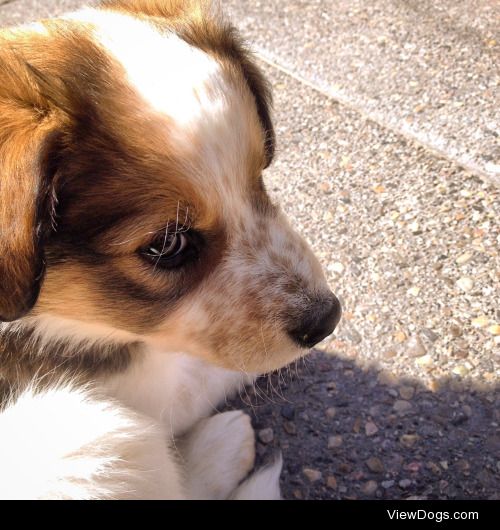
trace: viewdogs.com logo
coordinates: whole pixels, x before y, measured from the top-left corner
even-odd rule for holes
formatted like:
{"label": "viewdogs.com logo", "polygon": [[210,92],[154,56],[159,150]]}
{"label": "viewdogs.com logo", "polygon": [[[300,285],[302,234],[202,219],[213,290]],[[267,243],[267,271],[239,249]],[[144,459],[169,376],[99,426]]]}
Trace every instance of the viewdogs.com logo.
{"label": "viewdogs.com logo", "polygon": [[455,512],[439,511],[437,512],[420,509],[415,511],[411,511],[387,510],[387,514],[391,520],[432,520],[438,523],[448,520],[478,520],[479,516],[478,512]]}

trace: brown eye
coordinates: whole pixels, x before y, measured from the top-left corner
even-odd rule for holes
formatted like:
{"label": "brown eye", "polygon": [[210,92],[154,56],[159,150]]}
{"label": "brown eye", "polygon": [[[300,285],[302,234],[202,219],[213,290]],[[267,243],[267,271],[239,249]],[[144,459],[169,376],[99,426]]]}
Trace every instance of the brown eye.
{"label": "brown eye", "polygon": [[197,255],[198,246],[196,243],[198,239],[191,231],[176,232],[172,231],[171,233],[165,232],[159,233],[150,244],[140,249],[139,253],[156,268],[170,269],[179,268]]}
{"label": "brown eye", "polygon": [[171,234],[165,233],[158,236],[146,247],[142,251],[142,255],[157,267],[164,268],[175,268],[182,264],[182,255],[188,247],[188,238],[186,233],[180,233],[172,232]]}
{"label": "brown eye", "polygon": [[157,258],[161,259],[172,258],[181,253],[187,247],[187,236],[183,233],[174,233],[174,234],[165,236],[161,242],[160,237],[152,243],[147,249],[147,254],[152,258]]}

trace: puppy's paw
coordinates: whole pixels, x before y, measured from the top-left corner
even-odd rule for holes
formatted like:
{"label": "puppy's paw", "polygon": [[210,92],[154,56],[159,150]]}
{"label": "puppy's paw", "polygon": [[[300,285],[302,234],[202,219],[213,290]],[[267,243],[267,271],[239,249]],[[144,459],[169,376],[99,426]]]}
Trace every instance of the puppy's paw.
{"label": "puppy's paw", "polygon": [[280,477],[283,463],[281,453],[280,453],[273,463],[257,471],[241,484],[233,494],[232,498],[238,500],[281,500],[280,481]]}
{"label": "puppy's paw", "polygon": [[225,499],[229,497],[254,466],[255,454],[255,436],[249,416],[240,411],[230,411],[213,416],[200,422],[185,438],[180,444],[180,448],[185,461],[187,477],[187,494],[190,499]]}

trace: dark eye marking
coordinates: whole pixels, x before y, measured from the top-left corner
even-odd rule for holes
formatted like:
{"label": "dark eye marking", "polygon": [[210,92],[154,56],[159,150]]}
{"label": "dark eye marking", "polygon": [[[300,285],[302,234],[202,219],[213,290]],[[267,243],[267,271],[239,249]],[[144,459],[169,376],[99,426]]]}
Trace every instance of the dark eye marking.
{"label": "dark eye marking", "polygon": [[192,229],[186,230],[176,230],[172,226],[157,234],[153,240],[147,245],[139,249],[139,254],[155,268],[171,270],[180,268],[196,260],[199,255],[203,240],[201,234]]}

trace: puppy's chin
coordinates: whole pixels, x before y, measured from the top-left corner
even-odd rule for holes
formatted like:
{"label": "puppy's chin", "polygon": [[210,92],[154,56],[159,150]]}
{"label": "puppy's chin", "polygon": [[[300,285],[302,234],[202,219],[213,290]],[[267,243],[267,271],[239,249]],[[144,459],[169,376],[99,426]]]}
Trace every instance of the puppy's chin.
{"label": "puppy's chin", "polygon": [[261,352],[248,360],[247,363],[247,371],[259,375],[261,375],[272,372],[292,363],[298,359],[307,355],[312,350],[300,348],[296,346],[292,346],[283,350],[267,354],[263,357]]}
{"label": "puppy's chin", "polygon": [[160,335],[147,338],[146,344],[157,351],[166,352],[184,353],[203,360],[213,365],[226,369],[259,375],[268,373],[279,369],[307,355],[311,350],[299,347],[290,340],[284,339],[282,344],[275,344],[273,348],[242,347],[240,352],[238,347],[230,348],[222,348],[215,350],[205,345],[196,343],[185,338]]}

